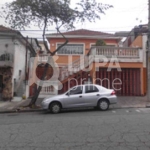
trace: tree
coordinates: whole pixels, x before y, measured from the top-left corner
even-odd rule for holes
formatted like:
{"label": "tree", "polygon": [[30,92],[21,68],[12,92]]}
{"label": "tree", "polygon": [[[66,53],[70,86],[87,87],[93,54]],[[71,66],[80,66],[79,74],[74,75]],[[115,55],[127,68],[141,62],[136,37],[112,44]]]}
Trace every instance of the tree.
{"label": "tree", "polygon": [[98,39],[96,42],[96,46],[106,46],[106,44],[104,40]]}
{"label": "tree", "polygon": [[[93,22],[94,22],[98,19],[100,19],[100,14],[105,14],[105,10],[106,10],[114,6],[107,4],[97,3],[96,0],[77,0],[80,1],[76,3],[74,8],[71,7],[71,0],[14,0],[14,1],[10,3],[6,3],[4,7],[2,8],[1,17],[5,17],[6,23],[10,24],[12,28],[19,29],[24,29],[27,27],[32,27],[30,26],[34,24],[34,25],[39,27],[42,28],[43,34],[43,41],[48,54],[48,55],[53,56],[54,56],[56,52],[60,50],[62,47],[68,43],[68,39],[60,32],[60,28],[63,27],[68,30],[75,27],[75,23],[81,22],[82,23],[86,21]],[[45,34],[47,27],[52,25],[52,24],[56,26],[57,32],[62,35],[62,36],[65,40],[65,42],[53,52],[50,52],[46,44],[45,39]],[[38,87],[37,91],[33,97],[31,101],[30,106],[34,106],[42,87],[42,85]],[[45,77],[48,69],[48,62],[47,64],[46,62],[44,71],[41,79],[42,81]]]}

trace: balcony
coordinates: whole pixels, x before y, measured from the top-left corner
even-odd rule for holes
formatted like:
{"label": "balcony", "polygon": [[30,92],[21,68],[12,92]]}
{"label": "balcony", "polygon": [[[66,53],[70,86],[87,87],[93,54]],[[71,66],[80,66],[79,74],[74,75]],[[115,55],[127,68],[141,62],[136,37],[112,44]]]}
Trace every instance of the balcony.
{"label": "balcony", "polygon": [[0,67],[13,67],[13,55],[9,53],[4,53],[6,54],[1,54],[0,57]]}
{"label": "balcony", "polygon": [[143,62],[143,51],[141,49],[137,48],[121,47],[116,47],[100,46],[94,46],[96,47],[92,47],[89,54],[94,56],[96,58],[94,59],[101,58],[105,58],[109,59],[114,58],[114,57],[118,59],[119,62]]}

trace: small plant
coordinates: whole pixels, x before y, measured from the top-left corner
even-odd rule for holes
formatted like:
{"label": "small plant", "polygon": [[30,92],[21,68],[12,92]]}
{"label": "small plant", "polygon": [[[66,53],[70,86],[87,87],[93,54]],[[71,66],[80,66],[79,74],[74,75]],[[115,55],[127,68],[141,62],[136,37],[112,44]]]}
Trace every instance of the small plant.
{"label": "small plant", "polygon": [[25,94],[24,96],[23,94],[22,99],[25,100],[26,98]]}
{"label": "small plant", "polygon": [[104,40],[98,39],[96,42],[96,46],[106,46],[106,44]]}

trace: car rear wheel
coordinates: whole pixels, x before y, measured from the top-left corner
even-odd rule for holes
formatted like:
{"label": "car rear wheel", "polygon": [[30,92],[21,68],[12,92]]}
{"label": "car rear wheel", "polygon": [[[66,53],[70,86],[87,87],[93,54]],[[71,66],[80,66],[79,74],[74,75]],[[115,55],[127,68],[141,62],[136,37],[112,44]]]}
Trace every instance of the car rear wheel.
{"label": "car rear wheel", "polygon": [[98,106],[100,110],[105,111],[109,109],[109,103],[107,99],[103,99],[99,101]]}
{"label": "car rear wheel", "polygon": [[59,113],[61,111],[61,107],[59,103],[55,102],[51,104],[50,105],[50,111],[55,114]]}

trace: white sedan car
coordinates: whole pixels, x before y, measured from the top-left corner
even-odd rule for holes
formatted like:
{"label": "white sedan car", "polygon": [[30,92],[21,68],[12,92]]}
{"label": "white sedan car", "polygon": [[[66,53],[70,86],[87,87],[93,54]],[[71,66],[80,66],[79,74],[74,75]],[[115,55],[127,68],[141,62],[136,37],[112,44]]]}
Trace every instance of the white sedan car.
{"label": "white sedan car", "polygon": [[63,94],[47,98],[45,98],[42,102],[42,108],[45,110],[49,110],[53,113],[59,113],[62,109],[71,108],[94,107],[98,108],[103,111],[108,110],[110,104],[116,104],[117,102],[117,97],[114,90],[112,89],[108,89],[98,85],[92,84],[89,84],[85,85],[79,85],[72,88],[65,93]]}

